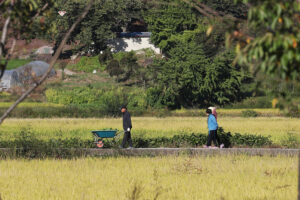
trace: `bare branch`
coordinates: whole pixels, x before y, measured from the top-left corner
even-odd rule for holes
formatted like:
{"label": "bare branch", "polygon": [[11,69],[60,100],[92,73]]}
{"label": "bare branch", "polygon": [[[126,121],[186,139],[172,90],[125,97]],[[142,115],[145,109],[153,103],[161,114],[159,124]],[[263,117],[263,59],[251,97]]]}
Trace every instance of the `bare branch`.
{"label": "bare branch", "polygon": [[192,2],[191,2],[188,0],[181,0],[184,2],[188,4],[194,8],[203,15],[210,18],[213,18],[213,15],[209,14],[208,12],[196,5]]}
{"label": "bare branch", "polygon": [[6,43],[7,33],[11,17],[9,15],[8,17],[5,21],[5,23],[2,30],[2,34],[0,44],[0,58],[1,60],[2,55],[3,57],[5,44]]}
{"label": "bare branch", "polygon": [[9,60],[11,56],[13,53],[16,43],[16,39],[14,37],[13,41],[12,46],[10,50],[8,55],[6,56],[6,60]]}
{"label": "bare branch", "polygon": [[201,7],[205,10],[213,15],[214,15],[218,17],[220,17],[220,14],[219,13],[208,6],[204,4],[197,1],[198,0],[193,0],[193,2],[197,4],[197,5]]}
{"label": "bare branch", "polygon": [[82,14],[78,17],[76,21],[68,31],[64,37],[58,48],[56,52],[52,58],[50,62],[49,67],[47,71],[42,77],[40,80],[35,83],[35,85],[28,89],[12,106],[4,113],[0,119],[0,125],[2,124],[5,119],[17,106],[20,103],[33,91],[40,85],[44,82],[49,75],[54,66],[55,63],[59,57],[66,42],[75,28],[87,14],[94,2],[94,0],[90,0],[90,1]]}
{"label": "bare branch", "polygon": [[[1,61],[1,57],[3,56],[4,52],[4,51],[6,40],[8,28],[8,26],[10,22],[10,15],[6,20],[5,24],[3,28],[1,41],[0,44],[0,63]],[[6,57],[5,64],[0,64],[1,67],[0,72],[0,81],[3,75],[5,70],[8,63],[8,60],[13,52],[16,40],[14,39],[12,48],[10,52]],[[37,17],[45,10],[46,10],[49,5],[47,2],[35,15],[35,16],[31,18],[31,22],[32,21]],[[11,6],[9,12],[9,14],[11,13],[12,7],[14,3],[14,1],[12,0],[11,2]]]}
{"label": "bare branch", "polygon": [[9,9],[8,14],[9,14],[6,20],[5,19],[5,23],[3,27],[1,39],[0,44],[0,67],[1,65],[0,74],[0,81],[3,75],[7,64],[7,59],[4,65],[1,64],[1,61],[4,54],[5,49],[5,45],[7,37],[8,28],[11,20],[11,16],[10,15],[12,11],[12,8],[14,4],[14,0],[11,0],[10,8]]}
{"label": "bare branch", "polygon": [[47,8],[49,5],[47,2],[43,7],[43,8],[38,11],[32,19],[32,21],[37,17],[41,14],[40,13],[47,9]]}
{"label": "bare branch", "polygon": [[197,0],[191,0],[194,2],[190,2],[189,0],[182,0],[193,7],[202,14],[210,18],[216,17],[216,19],[223,21],[224,21],[224,19],[223,17],[225,16],[232,19],[236,21],[241,21],[241,19],[239,19],[233,16],[234,15],[227,14],[223,12],[217,11],[211,8],[203,3],[202,3]]}
{"label": "bare branch", "polygon": [[14,39],[13,42],[12,46],[10,50],[9,54],[7,54],[5,58],[5,62],[4,64],[0,64],[1,69],[0,70],[0,81],[3,76],[7,66],[9,60],[14,50],[16,43],[16,39]]}

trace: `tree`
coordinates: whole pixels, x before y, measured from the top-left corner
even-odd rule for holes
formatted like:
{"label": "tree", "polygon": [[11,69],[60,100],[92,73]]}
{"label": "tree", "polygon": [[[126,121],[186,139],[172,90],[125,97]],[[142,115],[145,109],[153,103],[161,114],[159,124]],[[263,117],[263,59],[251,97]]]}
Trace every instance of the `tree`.
{"label": "tree", "polygon": [[[93,6],[87,16],[80,24],[72,34],[68,42],[69,43],[77,44],[75,50],[80,51],[89,52],[92,54],[99,54],[100,51],[106,49],[108,41],[116,36],[116,32],[121,32],[123,27],[126,27],[132,18],[140,18],[139,14],[141,9],[143,5],[140,0],[125,0],[113,1],[101,0],[97,0]],[[85,6],[85,1],[66,1],[60,0],[58,3],[58,9],[62,9],[66,11],[66,13],[64,17],[57,16],[56,22],[57,26],[58,32],[56,39],[58,44],[61,39],[61,35],[69,28],[76,18],[76,14],[81,11],[82,11]]]}
{"label": "tree", "polygon": [[[300,9],[300,5],[299,0],[289,0],[285,1],[277,0],[233,0],[239,5],[246,5],[241,10],[247,10],[247,20],[244,20],[243,15],[240,19],[235,13],[228,13],[226,18],[223,11],[219,11],[218,7],[211,6],[209,1],[203,1],[205,5],[198,0],[181,0],[194,8],[200,13],[204,15],[223,22],[230,18],[232,22],[227,28],[226,43],[228,47],[235,46],[237,55],[234,63],[249,67],[255,77],[259,71],[263,73],[270,78],[279,81],[283,85],[295,85],[300,79],[300,51],[298,47],[300,39],[300,31],[299,27],[300,17],[299,13]],[[282,108],[286,107],[289,114],[291,110],[296,110],[299,114],[299,105],[293,102],[291,94],[287,90],[280,92],[273,90],[274,94],[281,99],[281,104],[285,104]],[[207,28],[207,35],[211,34],[214,29],[214,23]],[[214,0],[210,2],[219,1],[227,1],[225,0]],[[287,82],[284,84],[281,82]]]}
{"label": "tree", "polygon": [[158,72],[155,85],[148,90],[148,95],[152,105],[153,106],[161,104],[171,108],[190,107],[202,107],[214,104],[222,105],[234,102],[240,99],[241,90],[240,89],[244,75],[238,69],[233,67],[232,63],[233,55],[226,52],[211,59],[206,57],[201,45],[199,45],[194,42],[178,42],[169,52],[169,58],[162,60],[157,60],[153,66],[153,71]]}
{"label": "tree", "polygon": [[[84,10],[81,15],[79,15],[77,19],[67,32],[63,38],[56,52],[50,61],[48,70],[47,71],[39,80],[35,80],[35,84],[31,87],[24,93],[22,95],[0,118],[0,124],[4,123],[3,122],[10,113],[15,109],[17,105],[27,98],[27,96],[45,81],[49,75],[54,66],[54,65],[58,58],[66,42],[76,27],[87,14],[94,2],[94,0],[90,0],[90,1]],[[8,19],[12,17],[11,15],[13,12],[14,7],[12,6],[15,4],[11,4],[11,6],[7,14],[8,14]],[[2,32],[2,36],[6,34],[5,32]],[[7,64],[8,57],[7,59],[5,64]],[[3,43],[1,43],[2,45],[2,50],[3,48]],[[21,24],[25,26],[27,25],[25,24]],[[23,32],[19,32],[20,34]],[[30,1],[33,2],[35,1]],[[23,16],[18,16],[21,17]],[[6,27],[8,26],[3,26]]]}
{"label": "tree", "polygon": [[[42,26],[34,31],[41,33],[47,28],[42,29],[43,24],[44,24],[42,19],[49,14],[50,8],[54,3],[54,1],[34,0],[27,0],[23,1],[17,0],[4,0],[0,2],[0,23],[1,27],[0,33],[1,37],[0,46],[0,79],[2,77],[9,59],[14,49],[15,43],[17,39],[27,39],[31,36],[33,32],[33,28],[34,24],[38,23]],[[10,49],[6,46],[7,38],[13,38],[13,44]]]}
{"label": "tree", "polygon": [[196,13],[187,5],[181,2],[176,0],[165,4],[161,4],[153,6],[150,5],[143,13],[143,17],[148,26],[148,30],[152,33],[151,37],[151,41],[156,45],[161,48],[164,53],[168,49],[166,41],[173,35],[177,34],[181,34],[187,30],[195,30],[198,26],[199,19]]}
{"label": "tree", "polygon": [[257,33],[250,36],[245,32],[237,30],[231,35],[231,38],[236,38],[240,41],[236,44],[237,54],[237,59],[240,64],[244,64],[254,69],[252,70],[260,70],[271,76],[275,76],[285,80],[300,80],[300,48],[298,47],[300,40],[300,17],[299,13],[300,9],[300,5],[299,1],[295,0],[282,1],[278,0],[272,0],[266,1],[261,0],[257,1],[243,1],[251,4],[248,14],[248,22],[250,31]]}

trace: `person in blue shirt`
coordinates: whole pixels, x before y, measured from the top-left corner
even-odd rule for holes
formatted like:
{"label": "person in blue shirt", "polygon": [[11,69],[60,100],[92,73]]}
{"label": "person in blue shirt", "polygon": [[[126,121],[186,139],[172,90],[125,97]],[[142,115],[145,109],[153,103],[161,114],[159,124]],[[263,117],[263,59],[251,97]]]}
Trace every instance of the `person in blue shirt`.
{"label": "person in blue shirt", "polygon": [[218,124],[216,118],[212,113],[212,110],[207,108],[206,113],[208,117],[207,121],[208,125],[209,135],[208,133],[208,138],[206,146],[203,147],[210,147],[213,140],[214,145],[217,147],[218,147],[217,140],[217,134]]}

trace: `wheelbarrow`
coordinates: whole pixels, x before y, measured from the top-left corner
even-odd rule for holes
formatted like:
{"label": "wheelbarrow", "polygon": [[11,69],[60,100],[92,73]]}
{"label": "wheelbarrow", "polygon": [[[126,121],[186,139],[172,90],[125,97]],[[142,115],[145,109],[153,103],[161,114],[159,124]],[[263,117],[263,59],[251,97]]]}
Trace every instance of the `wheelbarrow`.
{"label": "wheelbarrow", "polygon": [[106,138],[115,138],[116,136],[119,137],[121,132],[118,132],[118,130],[98,130],[96,131],[92,131],[92,133],[94,136],[94,142],[98,148],[103,148],[104,144],[104,143],[103,139]]}

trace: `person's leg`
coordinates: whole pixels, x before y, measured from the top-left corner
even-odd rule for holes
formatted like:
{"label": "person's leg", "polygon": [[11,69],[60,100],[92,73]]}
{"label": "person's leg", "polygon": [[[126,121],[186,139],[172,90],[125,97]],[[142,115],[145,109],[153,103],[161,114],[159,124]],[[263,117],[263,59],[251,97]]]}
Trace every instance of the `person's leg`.
{"label": "person's leg", "polygon": [[221,144],[220,139],[218,135],[218,129],[217,129],[215,134],[218,145],[220,147]]}
{"label": "person's leg", "polygon": [[128,136],[128,132],[125,132],[124,135],[123,140],[121,146],[123,148],[124,148],[126,143],[128,139],[127,140]]}
{"label": "person's leg", "polygon": [[207,143],[206,147],[207,145],[207,147],[211,146],[212,139],[212,135],[213,137],[212,131],[209,131],[209,132]]}
{"label": "person's leg", "polygon": [[130,147],[133,147],[132,142],[131,136],[131,132],[128,132],[128,142]]}
{"label": "person's leg", "polygon": [[213,142],[216,147],[218,146],[217,143],[217,131],[215,130],[213,131],[212,132],[212,138]]}

